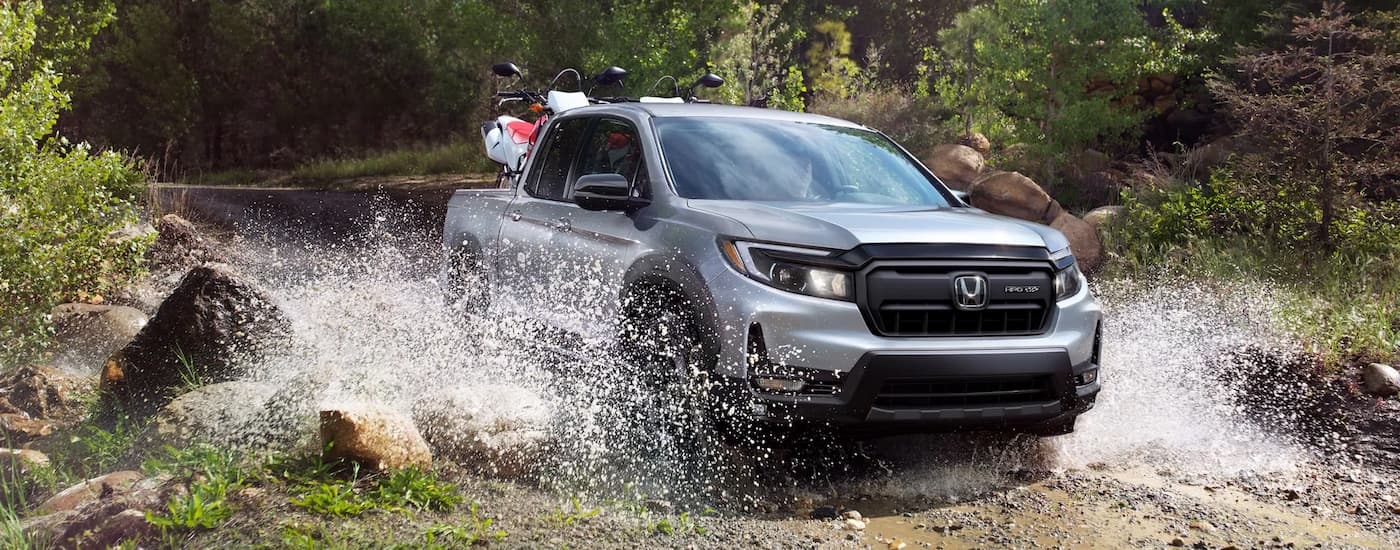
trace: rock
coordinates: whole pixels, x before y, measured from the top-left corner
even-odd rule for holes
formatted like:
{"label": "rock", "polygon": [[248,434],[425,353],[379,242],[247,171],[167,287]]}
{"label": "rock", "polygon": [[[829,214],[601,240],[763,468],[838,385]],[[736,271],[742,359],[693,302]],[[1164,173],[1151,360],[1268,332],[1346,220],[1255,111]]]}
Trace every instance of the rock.
{"label": "rock", "polygon": [[219,265],[206,265],[189,270],[174,291],[161,305],[156,314],[131,343],[110,358],[102,371],[101,388],[137,417],[145,417],[164,406],[184,387],[233,380],[239,373],[237,367],[240,362],[259,360],[286,343],[291,324],[266,294]]}
{"label": "rock", "polygon": [[840,517],[836,507],[828,505],[815,507],[809,514],[809,518],[816,520],[834,520]]}
{"label": "rock", "polygon": [[649,511],[654,513],[667,514],[671,513],[674,509],[674,505],[669,501],[661,499],[648,499],[643,502],[643,506]]}
{"label": "rock", "polygon": [[848,510],[842,514],[843,517],[849,519],[862,520],[863,518],[860,512],[855,510]]}
{"label": "rock", "polygon": [[886,546],[888,550],[902,550],[907,547],[907,543],[904,542],[897,539],[891,539]]}
{"label": "rock", "polygon": [[34,511],[34,515],[43,515],[72,510],[79,508],[88,503],[96,501],[104,495],[123,492],[129,489],[144,477],[140,472],[132,471],[117,471],[76,484],[54,495],[39,505]]}
{"label": "rock", "polygon": [[78,546],[85,548],[114,548],[124,541],[131,540],[139,540],[154,533],[155,527],[147,521],[144,511],[135,509],[125,509],[109,517],[90,532],[84,534]]}
{"label": "rock", "polygon": [[95,383],[91,377],[74,374],[48,366],[38,365],[27,365],[19,368],[0,379],[0,408],[5,409],[0,412],[21,415],[20,421],[29,420],[50,423],[63,427],[81,421],[88,413],[83,398],[94,390]]}
{"label": "rock", "polygon": [[1400,374],[1392,366],[1376,363],[1372,363],[1363,367],[1362,376],[1365,390],[1372,395],[1381,396],[1390,396],[1400,394]]}
{"label": "rock", "polygon": [[981,153],[970,147],[963,145],[944,144],[935,147],[926,160],[926,164],[945,184],[956,190],[965,191],[978,179],[985,165],[984,159]]}
{"label": "rock", "polygon": [[1074,255],[1081,270],[1090,273],[1096,271],[1102,262],[1102,244],[1097,231],[1088,223],[1068,213],[1063,213],[1051,223],[1051,227],[1061,232],[1069,242],[1071,251]]}
{"label": "rock", "polygon": [[183,447],[196,442],[204,442],[227,448],[256,449],[266,448],[274,441],[258,423],[268,401],[278,390],[278,386],[267,383],[236,381],[204,386],[177,397],[156,413],[139,439],[145,448],[161,448],[167,445]]}
{"label": "rock", "polygon": [[1188,526],[1191,529],[1201,531],[1207,533],[1212,533],[1216,531],[1216,527],[1208,521],[1199,520],[1190,522]]}
{"label": "rock", "polygon": [[54,307],[50,314],[59,350],[57,354],[59,362],[77,367],[89,372],[96,371],[109,356],[128,344],[148,322],[147,315],[134,308],[121,306],[68,303]]}
{"label": "rock", "polygon": [[1123,215],[1125,207],[1118,205],[1112,206],[1105,206],[1097,208],[1084,215],[1083,220],[1095,229],[1102,232]]}
{"label": "rock", "polygon": [[180,271],[207,261],[219,261],[223,258],[213,250],[213,243],[205,238],[192,222],[173,214],[168,214],[158,220],[155,227],[158,233],[156,240],[148,250],[147,257],[156,269]]}
{"label": "rock", "polygon": [[867,523],[861,520],[848,518],[844,520],[843,526],[846,530],[853,531],[861,531],[866,529]]}
{"label": "rock", "polygon": [[0,448],[0,474],[9,479],[16,474],[28,474],[36,468],[47,467],[50,463],[49,458],[41,452],[28,449],[16,449]]}
{"label": "rock", "polygon": [[52,434],[55,430],[54,425],[43,420],[33,419],[22,413],[0,414],[0,430],[10,444],[23,444]]}
{"label": "rock", "polygon": [[972,205],[992,213],[1043,223],[1057,218],[1053,217],[1047,218],[1047,214],[1055,212],[1058,205],[1037,183],[1019,173],[1013,172],[1001,172],[984,176],[973,184],[969,191],[969,197]]}
{"label": "rock", "polygon": [[548,426],[551,420],[550,408],[537,394],[521,387],[501,385],[456,388],[431,395],[414,404],[413,418],[436,455],[486,474],[509,478],[517,478],[532,475],[551,443]]}
{"label": "rock", "polygon": [[976,132],[966,133],[959,135],[958,144],[969,147],[975,150],[983,156],[989,155],[991,151],[991,144],[988,138],[982,134]]}
{"label": "rock", "polygon": [[1185,547],[1186,545],[1184,541],[1180,538],[1174,538],[1170,541],[1169,546],[1176,547]]}
{"label": "rock", "polygon": [[321,440],[328,459],[343,459],[353,461],[374,470],[393,470],[414,467],[426,470],[431,467],[431,451],[410,418],[390,408],[366,403],[356,403],[324,408],[319,412]]}

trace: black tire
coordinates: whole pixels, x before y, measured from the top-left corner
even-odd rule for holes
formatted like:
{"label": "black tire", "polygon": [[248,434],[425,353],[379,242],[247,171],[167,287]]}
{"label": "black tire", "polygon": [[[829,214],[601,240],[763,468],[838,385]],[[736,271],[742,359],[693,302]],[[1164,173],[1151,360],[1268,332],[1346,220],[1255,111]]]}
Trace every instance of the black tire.
{"label": "black tire", "polygon": [[715,409],[712,373],[714,359],[707,357],[698,317],[684,299],[675,293],[651,292],[644,295],[637,295],[624,306],[624,315],[618,340],[620,355],[625,359],[633,382],[642,392],[624,399],[632,400],[639,397],[637,415],[639,420],[661,423],[659,428],[673,430],[673,434],[687,446],[700,445],[710,433]]}
{"label": "black tire", "polygon": [[441,274],[441,281],[445,304],[450,308],[466,314],[477,314],[485,311],[490,302],[489,290],[484,268],[481,264],[480,256],[468,248],[449,249],[445,254]]}

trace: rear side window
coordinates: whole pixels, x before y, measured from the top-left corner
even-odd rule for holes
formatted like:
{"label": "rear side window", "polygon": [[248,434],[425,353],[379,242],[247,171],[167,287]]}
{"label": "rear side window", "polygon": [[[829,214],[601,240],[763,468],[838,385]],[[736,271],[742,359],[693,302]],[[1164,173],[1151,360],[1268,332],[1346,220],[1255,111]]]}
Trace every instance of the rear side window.
{"label": "rear side window", "polygon": [[618,119],[603,118],[599,119],[582,150],[578,175],[580,177],[594,174],[611,173],[623,175],[631,185],[633,196],[640,196],[648,187],[644,160],[637,132],[629,123]]}
{"label": "rear side window", "polygon": [[570,168],[581,144],[588,120],[579,118],[563,121],[550,132],[542,148],[542,155],[526,188],[527,193],[537,198],[564,201],[566,194]]}

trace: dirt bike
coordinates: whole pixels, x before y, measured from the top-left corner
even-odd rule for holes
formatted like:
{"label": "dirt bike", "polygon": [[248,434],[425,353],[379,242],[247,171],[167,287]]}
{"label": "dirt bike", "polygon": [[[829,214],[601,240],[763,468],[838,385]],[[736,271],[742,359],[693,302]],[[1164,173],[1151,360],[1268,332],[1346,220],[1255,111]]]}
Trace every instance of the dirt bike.
{"label": "dirt bike", "polygon": [[[496,93],[498,108],[508,103],[524,101],[529,102],[529,110],[537,114],[533,122],[508,115],[502,115],[493,120],[482,123],[481,132],[488,157],[502,166],[496,181],[497,186],[504,186],[520,173],[528,156],[550,116],[597,102],[581,89],[584,79],[577,69],[567,68],[558,73],[543,91],[526,89]],[[622,85],[627,73],[625,69],[613,66],[592,77],[595,87],[602,86]],[[521,78],[523,74],[519,67],[511,62],[495,64],[491,69],[495,75],[505,78]],[[569,92],[553,89],[561,78],[571,73],[579,84],[580,91]]]}

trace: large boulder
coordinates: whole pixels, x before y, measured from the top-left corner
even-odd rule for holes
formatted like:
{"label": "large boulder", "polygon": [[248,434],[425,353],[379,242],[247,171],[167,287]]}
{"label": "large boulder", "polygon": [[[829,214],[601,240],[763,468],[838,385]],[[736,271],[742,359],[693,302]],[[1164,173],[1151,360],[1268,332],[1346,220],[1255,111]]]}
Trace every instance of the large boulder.
{"label": "large boulder", "polygon": [[156,314],[131,343],[108,360],[101,375],[101,388],[135,415],[147,416],[165,405],[183,388],[232,380],[240,373],[238,367],[242,362],[255,362],[286,344],[290,331],[290,322],[267,295],[221,266],[212,264],[194,268],[185,275],[176,289],[161,305]]}
{"label": "large boulder", "polygon": [[7,479],[13,479],[21,475],[29,474],[37,468],[43,468],[49,466],[50,462],[49,458],[41,452],[29,449],[20,449],[0,448],[0,478]]}
{"label": "large boulder", "polygon": [[1362,371],[1362,377],[1365,390],[1372,395],[1381,396],[1390,396],[1400,394],[1400,374],[1392,366],[1376,363],[1365,365]]}
{"label": "large boulder", "polygon": [[320,412],[320,429],[322,446],[326,449],[326,458],[334,460],[349,460],[373,470],[395,470],[413,467],[427,470],[431,465],[431,451],[409,417],[393,409],[365,402],[323,407]]}
{"label": "large boulder", "polygon": [[944,144],[935,147],[926,160],[927,166],[946,184],[956,190],[965,191],[976,181],[982,172],[985,164],[982,154],[970,147],[963,145]]}
{"label": "large boulder", "polygon": [[57,306],[51,310],[50,316],[59,350],[57,354],[57,362],[92,372],[98,370],[107,358],[131,342],[148,321],[146,314],[135,308],[122,306],[70,303]]}
{"label": "large boulder", "polygon": [[456,388],[431,395],[418,401],[413,408],[413,418],[435,455],[484,474],[507,478],[522,478],[533,474],[550,445],[548,425],[551,419],[550,408],[537,394],[521,387],[498,385]]}
{"label": "large boulder", "polygon": [[1070,248],[1081,270],[1092,273],[1097,270],[1102,261],[1102,244],[1098,233],[1093,226],[1065,211],[1061,214],[1049,225],[1064,234],[1070,244]]}
{"label": "large boulder", "polygon": [[1038,184],[1022,174],[1014,172],[1000,172],[987,175],[976,181],[969,191],[970,202],[973,206],[993,213],[1041,223],[1048,223],[1056,219],[1062,211],[1057,202],[1052,199]]}
{"label": "large boulder", "polygon": [[260,424],[266,403],[279,389],[277,385],[256,382],[234,381],[203,386],[177,397],[155,414],[140,439],[144,448],[160,448],[167,445],[182,447],[198,442],[208,443],[230,448],[265,448],[274,440]]}

